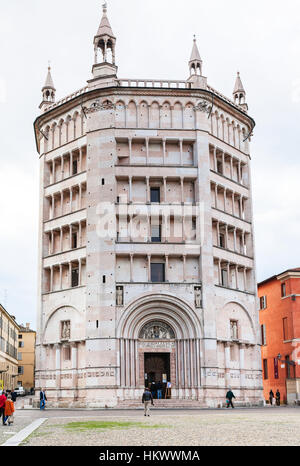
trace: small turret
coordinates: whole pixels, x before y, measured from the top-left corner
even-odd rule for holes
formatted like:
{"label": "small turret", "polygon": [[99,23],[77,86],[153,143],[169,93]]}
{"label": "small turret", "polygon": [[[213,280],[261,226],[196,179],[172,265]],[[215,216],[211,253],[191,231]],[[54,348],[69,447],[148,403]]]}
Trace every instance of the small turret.
{"label": "small turret", "polygon": [[55,89],[51,73],[51,68],[49,64],[48,69],[48,71],[45,83],[42,89],[42,101],[39,107],[43,112],[47,107],[48,106],[54,103],[55,103],[55,97],[56,89]]}
{"label": "small turret", "polygon": [[103,15],[96,35],[94,38],[94,61],[93,70],[92,70],[94,78],[99,78],[103,81],[107,81],[107,77],[109,81],[113,81],[113,78],[116,78],[117,72],[117,67],[115,63],[116,38],[113,33],[109,20],[107,16],[107,6],[106,2],[103,6]]}
{"label": "small turret", "polygon": [[196,40],[196,36],[194,36],[193,46],[189,64],[190,77],[187,81],[187,87],[192,88],[207,88],[207,78],[202,75],[202,60],[198,48]]}
{"label": "small turret", "polygon": [[248,106],[246,102],[246,93],[241,80],[239,71],[238,73],[237,71],[237,76],[233,93],[234,103],[242,107],[244,111],[248,112]]}

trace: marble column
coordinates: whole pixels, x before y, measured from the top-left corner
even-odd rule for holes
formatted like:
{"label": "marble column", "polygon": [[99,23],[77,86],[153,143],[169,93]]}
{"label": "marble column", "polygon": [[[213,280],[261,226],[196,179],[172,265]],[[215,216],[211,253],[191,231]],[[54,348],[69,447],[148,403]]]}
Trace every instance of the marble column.
{"label": "marble column", "polygon": [[179,141],[180,147],[180,164],[182,167],[183,163],[183,140],[182,137]]}
{"label": "marble column", "polygon": [[78,398],[78,350],[77,343],[72,343],[71,347],[71,351],[72,371],[72,376],[73,394],[73,398],[75,402]]}
{"label": "marble column", "polygon": [[230,342],[226,342],[224,343],[225,359],[225,383],[227,389],[231,384],[230,369],[230,350],[231,344]]}
{"label": "marble column", "polygon": [[60,397],[61,383],[61,343],[60,345],[59,343],[55,345],[55,351],[56,355],[55,359],[56,371],[56,383],[57,399],[61,398]]}
{"label": "marble column", "polygon": [[163,143],[163,165],[167,164],[166,163],[166,140],[164,137],[162,141]]}
{"label": "marble column", "polygon": [[241,389],[246,385],[245,382],[245,345],[243,344],[241,344],[239,348],[239,352],[240,368],[240,389]]}

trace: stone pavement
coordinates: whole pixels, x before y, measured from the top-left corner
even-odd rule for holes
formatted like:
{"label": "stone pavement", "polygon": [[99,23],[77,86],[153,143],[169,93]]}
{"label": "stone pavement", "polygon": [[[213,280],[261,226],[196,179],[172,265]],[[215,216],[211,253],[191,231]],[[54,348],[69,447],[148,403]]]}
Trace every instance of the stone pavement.
{"label": "stone pavement", "polygon": [[[279,446],[284,445],[295,446],[300,444],[300,407],[266,407],[255,409],[230,409],[186,411],[153,410],[150,418],[144,418],[142,411],[108,411],[48,410],[42,413],[37,410],[23,410],[17,411],[16,428],[27,420],[28,424],[35,419],[43,417],[48,418],[41,427],[28,437],[23,444],[31,446],[122,446],[216,446],[257,446],[261,445],[270,446]],[[79,421],[106,421],[142,423],[142,426],[138,425],[100,429],[66,428],[67,423]]]}

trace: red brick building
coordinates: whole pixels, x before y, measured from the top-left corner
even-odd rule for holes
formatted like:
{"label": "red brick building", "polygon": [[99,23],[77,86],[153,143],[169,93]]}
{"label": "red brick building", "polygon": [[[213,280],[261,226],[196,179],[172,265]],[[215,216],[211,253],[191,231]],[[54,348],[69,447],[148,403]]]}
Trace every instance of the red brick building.
{"label": "red brick building", "polygon": [[274,396],[278,388],[281,395],[281,403],[293,403],[295,399],[300,399],[300,268],[290,269],[278,275],[273,276],[258,284],[258,293],[260,304],[260,320],[262,344],[262,360],[264,395],[267,401],[269,398],[269,393],[272,388]]}

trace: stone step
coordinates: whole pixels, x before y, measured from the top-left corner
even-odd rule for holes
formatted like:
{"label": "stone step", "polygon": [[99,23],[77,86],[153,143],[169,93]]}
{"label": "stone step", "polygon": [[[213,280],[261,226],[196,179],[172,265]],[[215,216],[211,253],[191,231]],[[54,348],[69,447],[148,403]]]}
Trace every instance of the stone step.
{"label": "stone step", "polygon": [[[178,399],[164,400],[158,400],[154,399],[154,408],[162,409],[167,408],[165,409],[180,408],[201,408],[206,406],[199,401],[195,400]],[[141,400],[123,400],[118,402],[117,408],[136,408],[134,409],[141,408],[142,410],[143,406]]]}

